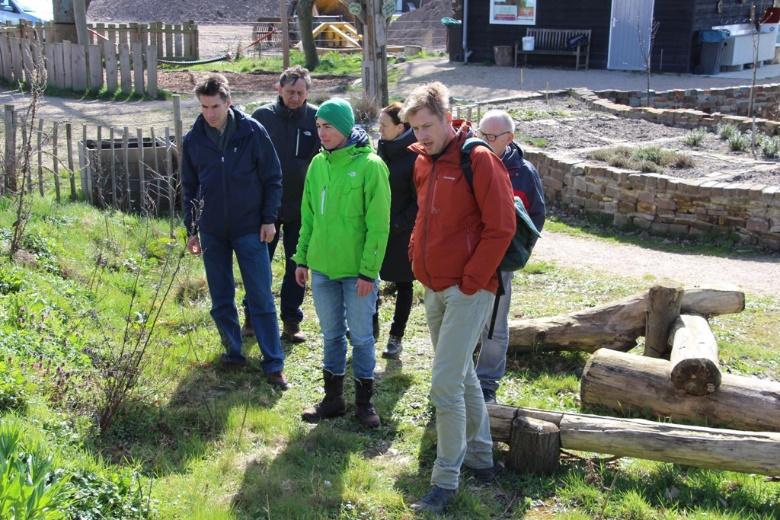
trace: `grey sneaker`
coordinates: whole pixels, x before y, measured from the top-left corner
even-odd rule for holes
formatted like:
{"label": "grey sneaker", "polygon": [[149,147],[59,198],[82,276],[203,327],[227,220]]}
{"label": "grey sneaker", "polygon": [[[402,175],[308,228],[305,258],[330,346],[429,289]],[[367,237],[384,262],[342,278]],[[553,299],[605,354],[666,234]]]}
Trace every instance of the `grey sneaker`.
{"label": "grey sneaker", "polygon": [[385,349],[382,354],[382,357],[388,359],[399,359],[401,353],[403,348],[402,342],[402,338],[397,336],[390,335],[388,339],[387,345]]}
{"label": "grey sneaker", "polygon": [[496,390],[492,389],[484,388],[482,388],[482,392],[484,397],[484,400],[486,404],[496,404]]}
{"label": "grey sneaker", "polygon": [[416,502],[411,505],[411,509],[416,512],[422,512],[441,513],[453,499],[457,491],[458,490],[449,490],[433,485],[429,493]]}

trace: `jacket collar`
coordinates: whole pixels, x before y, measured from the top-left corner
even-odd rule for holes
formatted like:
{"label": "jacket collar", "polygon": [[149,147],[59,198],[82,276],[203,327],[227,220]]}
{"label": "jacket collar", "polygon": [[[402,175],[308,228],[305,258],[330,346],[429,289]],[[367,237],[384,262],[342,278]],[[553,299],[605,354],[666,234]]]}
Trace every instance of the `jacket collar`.
{"label": "jacket collar", "polygon": [[[235,123],[235,127],[233,133],[230,137],[230,142],[245,137],[256,130],[250,121],[251,117],[232,106],[229,109],[232,113]],[[195,131],[201,134],[206,143],[213,144],[206,134],[206,127],[207,123],[202,115],[199,115],[196,120],[193,127]]]}
{"label": "jacket collar", "polygon": [[388,157],[393,157],[406,150],[408,147],[416,142],[416,138],[411,128],[409,128],[394,140],[390,141],[380,139],[378,145]]}
{"label": "jacket collar", "polygon": [[321,152],[330,163],[338,163],[347,162],[357,155],[365,154],[371,152],[370,143],[370,139],[367,133],[361,127],[355,126],[352,131],[345,145],[335,150],[327,150],[322,148]]}
{"label": "jacket collar", "polygon": [[456,133],[454,137],[445,147],[443,151],[433,157],[427,153],[422,145],[415,143],[408,147],[410,150],[433,161],[445,158],[449,161],[453,161],[460,164],[460,148],[466,140],[474,135],[469,122],[460,119],[452,121],[452,126]]}
{"label": "jacket collar", "polygon": [[302,116],[307,109],[308,105],[308,101],[296,109],[290,109],[285,105],[281,96],[277,96],[277,99],[274,105],[274,111],[280,116],[284,118],[298,118]]}

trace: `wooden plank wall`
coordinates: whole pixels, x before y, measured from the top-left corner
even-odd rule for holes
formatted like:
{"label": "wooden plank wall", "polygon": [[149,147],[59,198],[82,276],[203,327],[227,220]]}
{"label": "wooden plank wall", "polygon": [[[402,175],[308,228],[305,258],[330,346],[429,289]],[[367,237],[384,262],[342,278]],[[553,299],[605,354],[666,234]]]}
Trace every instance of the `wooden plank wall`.
{"label": "wooden plank wall", "polygon": [[[144,46],[141,42],[133,42],[132,55],[126,43],[115,46],[111,41],[104,41],[100,44],[82,46],[68,42],[42,44],[33,40],[0,34],[0,77],[10,82],[29,82],[35,55],[44,56],[43,65],[47,71],[48,85],[78,92],[89,91],[98,92],[104,88],[109,92],[115,92],[119,87],[125,94],[133,91],[137,94],[156,97],[158,93],[157,77],[158,51],[156,44]],[[116,81],[119,74],[120,82]]]}

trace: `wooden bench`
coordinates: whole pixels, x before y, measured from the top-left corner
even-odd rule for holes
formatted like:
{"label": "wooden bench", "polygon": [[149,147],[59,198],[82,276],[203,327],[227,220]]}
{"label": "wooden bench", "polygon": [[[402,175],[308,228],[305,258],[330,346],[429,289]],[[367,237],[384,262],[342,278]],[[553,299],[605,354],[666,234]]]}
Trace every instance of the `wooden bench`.
{"label": "wooden bench", "polygon": [[[580,69],[580,63],[584,61],[584,68],[589,69],[589,59],[591,35],[591,30],[561,29],[550,29],[528,28],[526,36],[534,37],[534,51],[523,51],[521,42],[516,42],[514,48],[514,66],[517,67],[518,61],[518,56],[523,55],[526,61],[528,55],[551,55],[576,56],[576,69]],[[569,48],[568,41],[572,38],[583,34],[587,40],[573,48]]]}

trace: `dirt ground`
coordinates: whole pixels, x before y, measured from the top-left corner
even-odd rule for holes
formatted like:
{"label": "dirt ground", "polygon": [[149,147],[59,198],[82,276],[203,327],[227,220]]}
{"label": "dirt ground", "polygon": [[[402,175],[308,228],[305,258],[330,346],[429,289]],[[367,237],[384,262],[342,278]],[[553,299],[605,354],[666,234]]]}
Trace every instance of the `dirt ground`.
{"label": "dirt ground", "polygon": [[617,146],[657,146],[687,155],[692,159],[692,168],[666,168],[660,173],[679,178],[697,179],[704,178],[722,181],[746,182],[771,185],[780,185],[780,160],[753,158],[749,152],[732,152],[725,141],[720,140],[714,133],[708,133],[701,146],[693,148],[683,143],[688,130],[670,127],[641,120],[620,118],[613,115],[591,110],[582,101],[569,97],[552,97],[547,100],[537,99],[508,103],[501,106],[515,116],[519,138],[544,149],[585,160],[593,150]]}
{"label": "dirt ground", "polygon": [[[275,85],[279,77],[279,73],[235,73],[225,72],[226,76],[231,87],[231,92],[254,93],[267,93],[275,91]],[[192,72],[188,71],[160,71],[158,75],[159,87],[177,93],[191,93],[196,83],[211,73],[199,71]],[[330,76],[313,78],[312,90],[320,93],[335,92],[342,92],[355,79],[348,76]]]}

